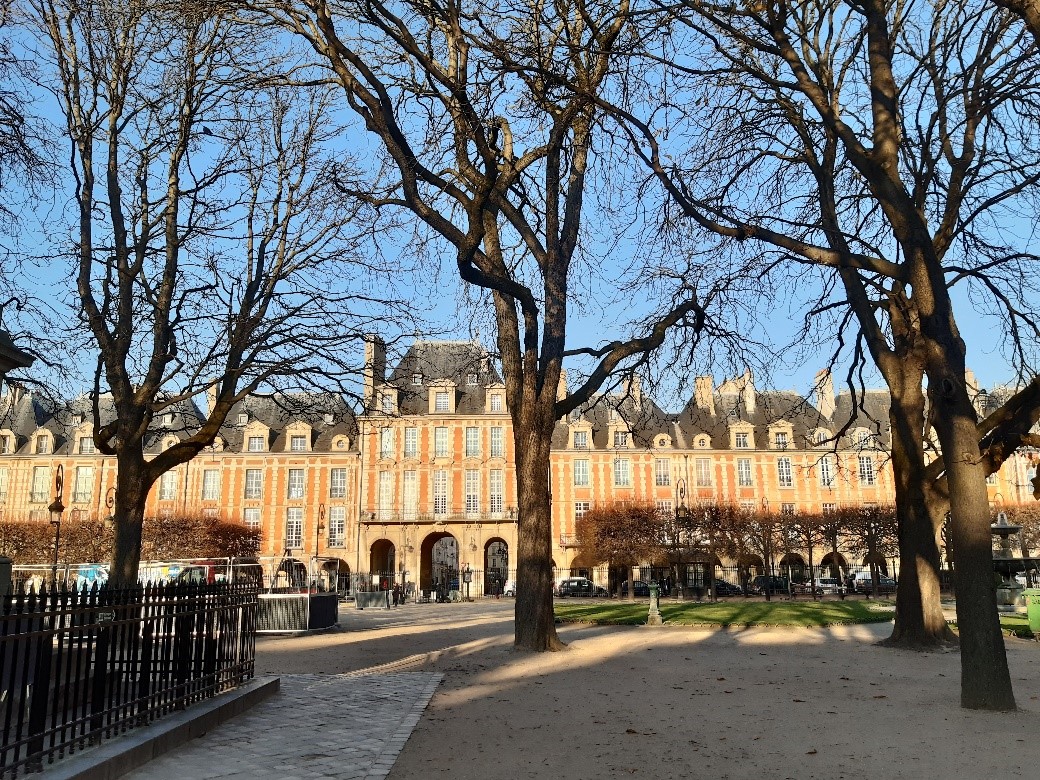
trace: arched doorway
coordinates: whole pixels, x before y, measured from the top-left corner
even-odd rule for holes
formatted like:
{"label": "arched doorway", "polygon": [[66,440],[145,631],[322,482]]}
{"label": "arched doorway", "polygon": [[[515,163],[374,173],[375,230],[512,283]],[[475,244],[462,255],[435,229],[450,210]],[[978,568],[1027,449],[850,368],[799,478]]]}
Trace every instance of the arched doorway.
{"label": "arched doorway", "polygon": [[325,591],[343,594],[350,591],[350,568],[346,561],[336,558],[327,558],[321,560],[317,574],[318,588]]}
{"label": "arched doorway", "polygon": [[370,563],[369,570],[373,583],[381,589],[388,589],[394,585],[396,569],[396,549],[394,544],[386,539],[379,539],[370,546]]}
{"label": "arched doorway", "polygon": [[826,554],[821,561],[820,566],[820,570],[821,576],[834,578],[843,580],[848,568],[847,560],[839,553],[833,551]]}
{"label": "arched doorway", "polygon": [[748,585],[755,577],[766,573],[763,560],[760,556],[753,554],[745,554],[737,560],[739,585],[747,592]]}
{"label": "arched doorway", "polygon": [[780,575],[787,577],[792,584],[804,584],[807,579],[806,563],[804,559],[800,554],[794,553],[788,553],[782,557],[779,563],[779,567]]}
{"label": "arched doorway", "polygon": [[484,595],[501,595],[505,583],[509,578],[509,566],[508,545],[502,538],[493,538],[486,543],[484,550]]}
{"label": "arched doorway", "polygon": [[459,589],[459,547],[456,538],[448,532],[435,532],[424,538],[420,550],[419,586],[422,591],[445,595],[450,591]]}
{"label": "arched doorway", "polygon": [[878,553],[864,557],[862,565],[864,568],[868,568],[873,564],[882,576],[889,576],[888,565],[887,561],[883,555]]}

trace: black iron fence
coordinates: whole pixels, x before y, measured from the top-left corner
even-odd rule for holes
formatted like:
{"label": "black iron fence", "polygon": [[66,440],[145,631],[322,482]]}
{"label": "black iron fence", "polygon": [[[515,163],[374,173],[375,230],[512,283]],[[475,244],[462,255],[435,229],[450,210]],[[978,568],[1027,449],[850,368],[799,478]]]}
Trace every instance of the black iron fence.
{"label": "black iron fence", "polygon": [[53,589],[4,596],[0,601],[0,681],[4,698],[0,701],[0,779],[38,771],[50,762],[238,685],[254,676],[257,587],[251,583],[175,584],[119,589],[95,586],[80,590]]}

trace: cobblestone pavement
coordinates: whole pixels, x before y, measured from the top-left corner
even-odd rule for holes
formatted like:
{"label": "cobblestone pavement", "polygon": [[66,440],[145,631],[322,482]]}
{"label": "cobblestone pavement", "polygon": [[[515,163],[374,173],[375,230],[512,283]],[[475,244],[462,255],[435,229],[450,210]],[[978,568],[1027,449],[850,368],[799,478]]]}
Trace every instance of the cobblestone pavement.
{"label": "cobblestone pavement", "polygon": [[213,732],[173,750],[125,777],[135,780],[154,780],[220,778],[226,780],[315,780],[322,777],[346,780],[379,780],[386,777],[441,680],[441,673],[364,671],[344,674],[315,675],[309,674],[281,675],[280,692],[243,715],[230,720]]}

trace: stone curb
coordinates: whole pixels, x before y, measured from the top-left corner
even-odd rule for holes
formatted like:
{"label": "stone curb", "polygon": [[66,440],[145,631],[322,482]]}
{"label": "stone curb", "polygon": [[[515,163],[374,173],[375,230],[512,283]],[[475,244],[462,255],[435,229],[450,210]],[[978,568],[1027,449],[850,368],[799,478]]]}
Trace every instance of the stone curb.
{"label": "stone curb", "polygon": [[112,780],[144,765],[153,759],[193,739],[203,735],[226,721],[242,713],[278,692],[280,685],[279,677],[262,677],[251,680],[243,685],[205,701],[192,705],[185,710],[165,717],[148,726],[132,730],[93,749],[85,750],[51,765],[45,765],[44,773],[48,780]]}

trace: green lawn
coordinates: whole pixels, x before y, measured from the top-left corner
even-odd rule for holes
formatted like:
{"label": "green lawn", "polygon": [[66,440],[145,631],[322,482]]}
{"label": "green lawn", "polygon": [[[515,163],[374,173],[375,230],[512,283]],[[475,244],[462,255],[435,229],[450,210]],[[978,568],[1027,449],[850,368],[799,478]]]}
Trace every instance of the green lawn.
{"label": "green lawn", "polygon": [[[805,627],[890,621],[894,616],[894,602],[878,600],[856,600],[819,602],[807,601],[747,601],[741,599],[714,603],[683,602],[679,603],[661,603],[661,614],[666,625],[755,626],[799,626]],[[609,601],[598,603],[562,603],[558,601],[555,605],[555,614],[561,621],[621,625],[641,625],[647,622],[648,602]]]}
{"label": "green lawn", "polygon": [[1002,630],[1008,633],[1021,638],[1032,638],[1033,634],[1029,628],[1027,616],[1025,614],[1009,613],[1000,613],[999,617]]}

